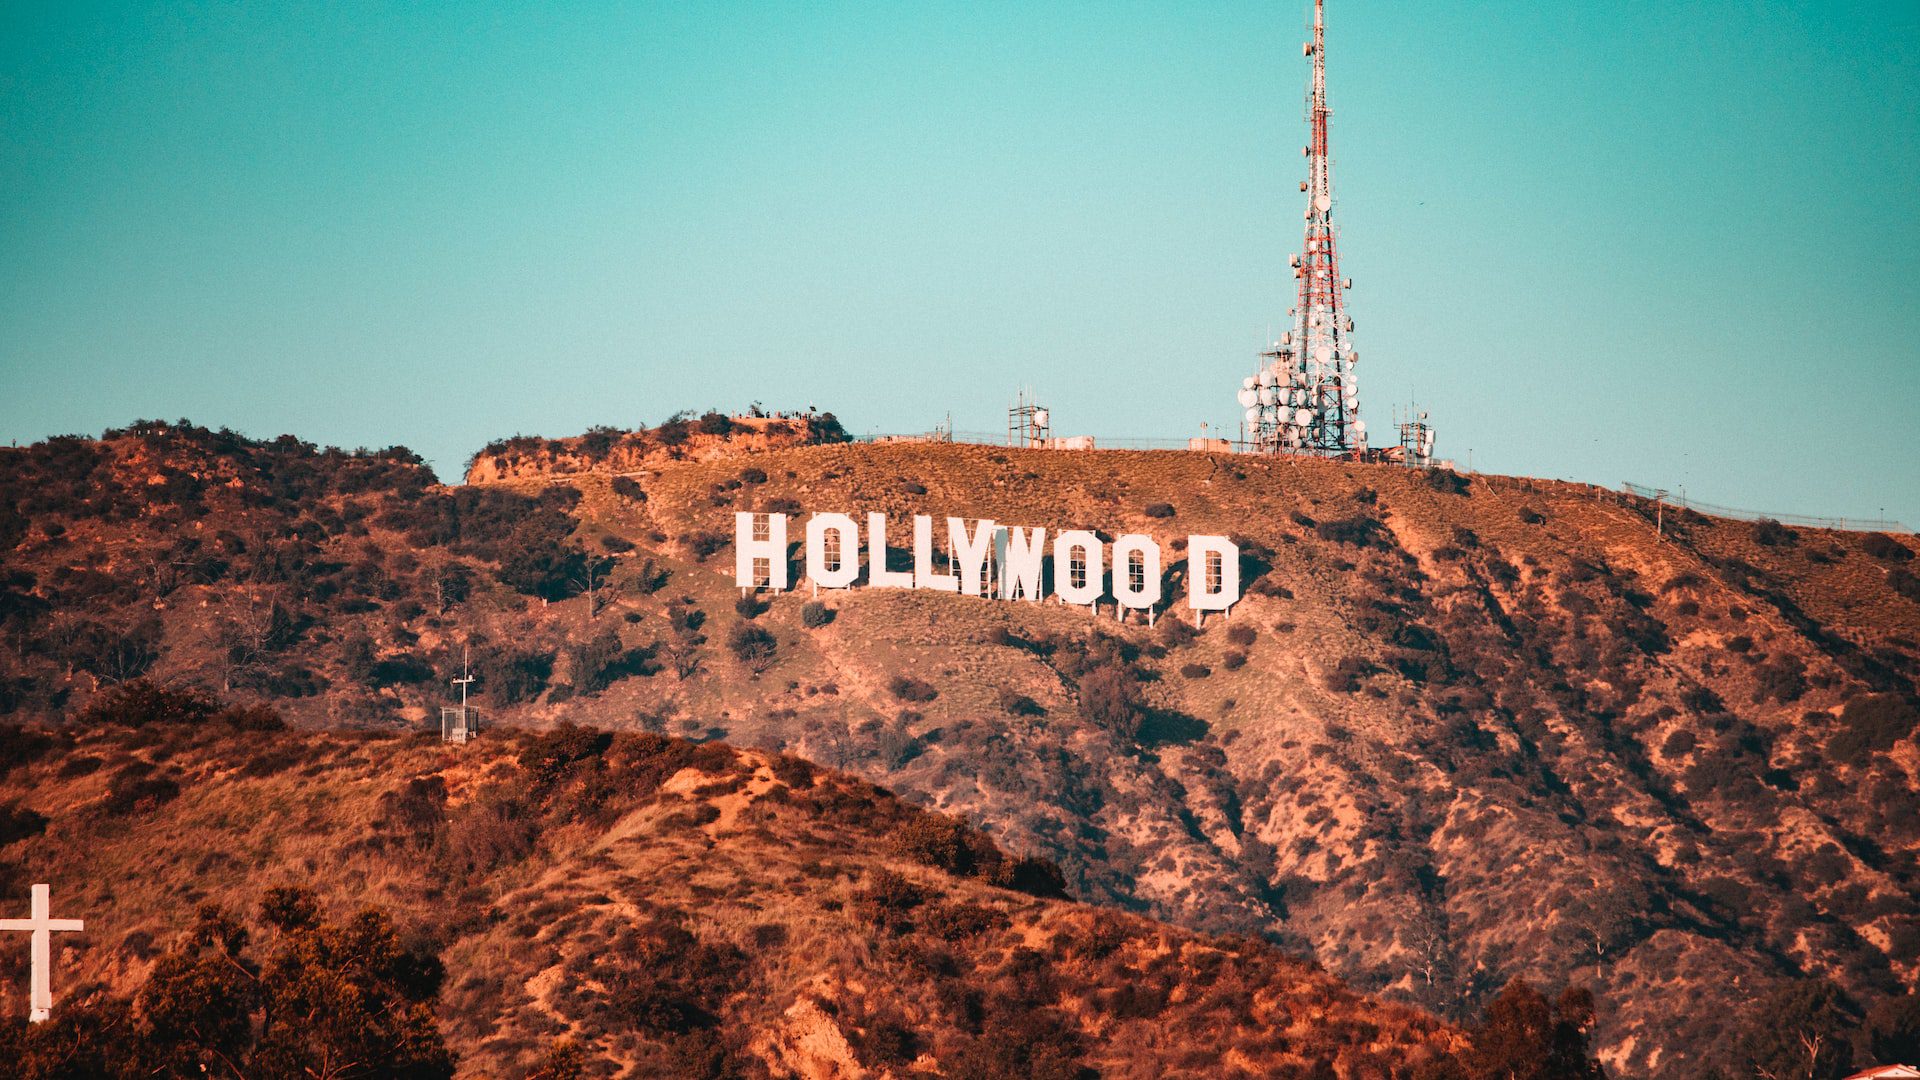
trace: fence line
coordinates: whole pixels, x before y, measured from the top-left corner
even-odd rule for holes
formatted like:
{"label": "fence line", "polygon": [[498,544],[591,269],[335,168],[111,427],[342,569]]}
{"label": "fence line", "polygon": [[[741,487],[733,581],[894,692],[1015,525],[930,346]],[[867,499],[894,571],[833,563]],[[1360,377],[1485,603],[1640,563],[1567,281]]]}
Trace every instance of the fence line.
{"label": "fence line", "polygon": [[1712,516],[1746,521],[1771,520],[1787,525],[1849,531],[1876,531],[1892,533],[1911,534],[1913,530],[1900,522],[1886,519],[1823,517],[1754,511],[1717,505],[1687,498],[1673,493],[1623,481],[1624,492],[1646,499]]}
{"label": "fence line", "polygon": [[[1007,432],[955,431],[935,433],[874,433],[855,437],[855,442],[868,443],[884,442],[897,443],[953,443],[1011,448],[1007,442]],[[1185,438],[1163,438],[1091,436],[1094,450],[1187,450],[1190,442]],[[1244,445],[1237,440],[1226,440],[1237,450]]]}

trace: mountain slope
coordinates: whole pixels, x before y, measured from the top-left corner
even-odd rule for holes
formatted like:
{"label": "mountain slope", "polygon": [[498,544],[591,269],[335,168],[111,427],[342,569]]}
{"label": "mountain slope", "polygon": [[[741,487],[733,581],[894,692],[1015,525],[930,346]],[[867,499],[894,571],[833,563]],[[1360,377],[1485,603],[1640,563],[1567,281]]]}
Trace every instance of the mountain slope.
{"label": "mountain slope", "polygon": [[[1575,484],[1184,453],[1057,453],[970,446],[806,446],[653,464],[632,474],[440,490],[400,457],[338,458],[163,428],[15,453],[15,477],[88,468],[79,490],[145,491],[148,501],[47,497],[11,535],[7,696],[18,713],[52,715],[135,670],[274,695],[290,717],[309,723],[420,724],[469,645],[486,709],[530,725],[567,717],[798,752],[979,823],[1003,843],[1057,861],[1076,896],[1201,929],[1259,934],[1313,955],[1342,978],[1463,1018],[1512,977],[1594,986],[1608,1062],[1627,1075],[1674,1075],[1730,1053],[1746,1004],[1785,980],[1828,976],[1864,1005],[1914,986],[1920,957],[1920,756],[1913,739],[1920,614],[1910,541],[1676,516],[1656,535],[1650,506]],[[865,589],[822,596],[832,621],[804,614],[805,594],[737,608],[728,543],[735,509],[913,512],[1153,534],[1170,554],[1188,531],[1240,536],[1250,595],[1231,617],[1193,635],[1175,618],[1150,628],[1064,607]],[[769,631],[775,650],[729,649],[744,625]]]}
{"label": "mountain slope", "polygon": [[[1450,1053],[1460,1040],[1430,1016],[1361,998],[1318,970],[1252,940],[1210,938],[1056,899],[1050,868],[1009,858],[960,824],[906,806],[886,792],[791,757],[654,736],[562,727],[545,734],[499,729],[462,748],[410,736],[255,730],[154,701],[145,691],[84,730],[17,730],[9,737],[7,787],[46,819],[7,841],[6,895],[28,880],[53,881],[56,907],[86,913],[86,933],[58,936],[56,988],[63,1011],[130,994],[209,902],[243,916],[269,886],[310,886],[326,911],[382,908],[411,950],[445,964],[437,1011],[462,1075],[523,1075],[561,1039],[578,1048],[589,1075],[699,1076],[1074,1075],[1089,1067],[1102,1076],[1306,1075],[1316,1066],[1375,1075]],[[20,1015],[23,950],[8,950],[0,1013]]]}

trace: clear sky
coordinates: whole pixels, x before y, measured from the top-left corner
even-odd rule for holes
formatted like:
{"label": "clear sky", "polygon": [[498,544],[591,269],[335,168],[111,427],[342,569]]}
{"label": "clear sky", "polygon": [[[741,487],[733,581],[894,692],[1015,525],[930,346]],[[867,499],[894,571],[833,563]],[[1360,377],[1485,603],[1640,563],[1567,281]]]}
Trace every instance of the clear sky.
{"label": "clear sky", "polygon": [[[924,430],[950,412],[960,430],[999,430],[1016,387],[1031,384],[1054,410],[1057,432],[1171,438],[1235,420],[1234,394],[1260,343],[1286,322],[1302,216],[1306,3],[1283,3],[101,4],[0,5],[0,438],[24,440],[160,416],[343,445],[411,445],[448,478],[490,437],[655,422],[682,408],[821,405],[858,432]],[[1682,488],[1696,498],[1779,512],[1920,517],[1920,3],[1901,2],[1426,3],[1332,0],[1328,17],[1336,217],[1359,349],[1363,413],[1382,431],[1392,406],[1416,395],[1439,424],[1441,453],[1484,470]]]}

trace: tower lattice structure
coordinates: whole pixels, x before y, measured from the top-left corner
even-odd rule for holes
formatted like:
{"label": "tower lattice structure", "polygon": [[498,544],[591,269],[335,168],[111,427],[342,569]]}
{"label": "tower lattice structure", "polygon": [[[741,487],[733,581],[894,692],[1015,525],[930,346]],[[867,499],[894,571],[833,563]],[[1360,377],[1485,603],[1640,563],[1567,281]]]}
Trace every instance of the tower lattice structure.
{"label": "tower lattice structure", "polygon": [[1290,330],[1261,355],[1257,373],[1244,379],[1239,395],[1246,439],[1263,452],[1341,455],[1365,450],[1365,423],[1359,417],[1351,320],[1343,298],[1352,281],[1340,276],[1332,208],[1325,60],[1324,0],[1316,0],[1312,41],[1302,46],[1313,67],[1307,106],[1311,142],[1302,149],[1308,161],[1308,178],[1299,185],[1306,196],[1304,249],[1289,259],[1299,286]]}

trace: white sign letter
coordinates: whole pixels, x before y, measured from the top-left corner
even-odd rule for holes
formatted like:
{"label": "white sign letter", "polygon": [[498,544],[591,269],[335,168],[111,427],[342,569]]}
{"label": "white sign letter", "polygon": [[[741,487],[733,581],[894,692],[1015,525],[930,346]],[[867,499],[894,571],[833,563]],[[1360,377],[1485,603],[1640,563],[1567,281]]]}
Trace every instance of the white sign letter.
{"label": "white sign letter", "polygon": [[931,517],[926,515],[914,515],[914,579],[916,588],[937,591],[958,592],[959,582],[951,573],[941,574],[935,571],[933,565],[933,533]]}
{"label": "white sign letter", "polygon": [[[857,524],[849,515],[838,513],[815,514],[809,519],[806,529],[806,576],[819,587],[844,588],[853,584],[859,573],[859,551],[860,537]],[[830,532],[832,536],[831,552],[828,541]]]}
{"label": "white sign letter", "polygon": [[1196,611],[1227,611],[1240,597],[1239,553],[1237,546],[1224,537],[1191,535],[1188,547],[1189,606]]}
{"label": "white sign letter", "polygon": [[1103,550],[1102,542],[1091,531],[1071,530],[1057,534],[1053,547],[1055,592],[1065,603],[1076,605],[1095,605],[1105,592]]}
{"label": "white sign letter", "polygon": [[1150,537],[1139,534],[1128,534],[1117,538],[1112,549],[1113,594],[1122,608],[1151,611],[1162,600],[1161,553],[1156,542]]}
{"label": "white sign letter", "polygon": [[[736,512],[736,563],[735,570],[736,584],[742,588],[757,588],[763,584],[777,591],[787,588],[786,515],[781,513],[759,515],[748,512]],[[763,516],[767,524],[763,536],[756,520]],[[760,573],[756,564],[763,560],[767,566],[765,574]]]}
{"label": "white sign letter", "polygon": [[995,533],[996,553],[999,557],[1001,572],[1000,597],[1007,600],[1022,596],[1031,601],[1041,600],[1042,564],[1044,555],[1046,530],[1042,528],[1024,529],[1020,527],[998,528]]}
{"label": "white sign letter", "polygon": [[887,568],[886,519],[883,513],[869,512],[868,517],[868,581],[873,588],[914,588],[914,577],[910,571],[894,571]]}
{"label": "white sign letter", "polygon": [[949,545],[958,574],[961,592],[967,595],[980,596],[986,591],[988,553],[995,535],[995,523],[991,520],[979,521],[970,535],[966,529],[964,519],[947,517]]}

